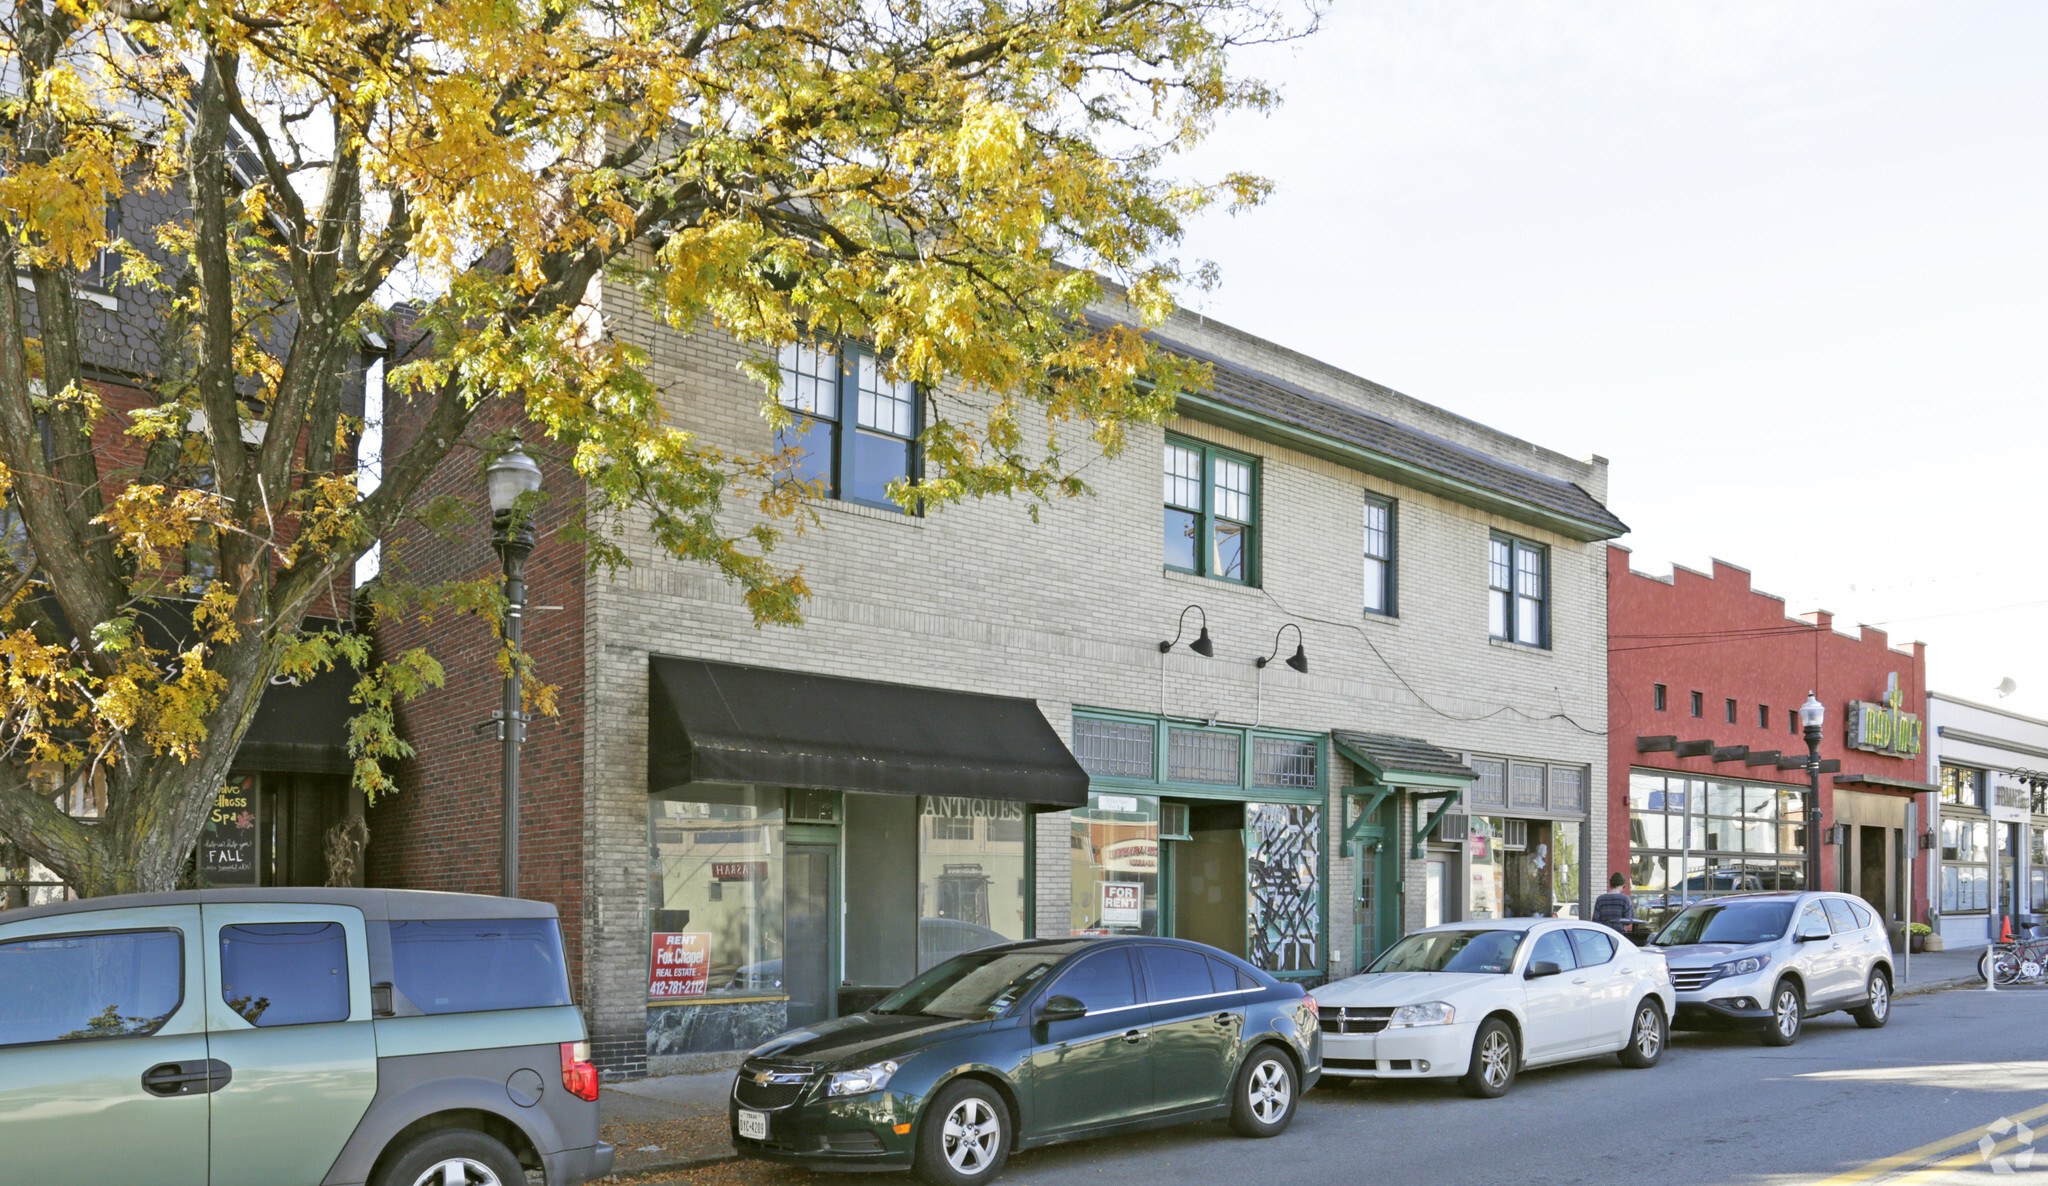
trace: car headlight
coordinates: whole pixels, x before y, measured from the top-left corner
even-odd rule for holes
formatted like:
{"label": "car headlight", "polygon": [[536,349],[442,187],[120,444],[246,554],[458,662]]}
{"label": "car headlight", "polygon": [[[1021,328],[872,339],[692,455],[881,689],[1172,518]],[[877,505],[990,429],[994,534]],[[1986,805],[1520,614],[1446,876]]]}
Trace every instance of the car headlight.
{"label": "car headlight", "polygon": [[885,1089],[900,1066],[896,1061],[887,1060],[854,1070],[834,1073],[831,1077],[828,1089],[828,1096],[842,1096],[863,1094]]}
{"label": "car headlight", "polygon": [[1770,961],[1770,956],[1764,955],[1746,957],[1719,965],[1716,970],[1722,977],[1747,975],[1762,971]]}
{"label": "car headlight", "polygon": [[1436,1001],[1402,1006],[1395,1009],[1388,1023],[1389,1029],[1451,1024],[1455,1019],[1455,1008],[1446,1002]]}

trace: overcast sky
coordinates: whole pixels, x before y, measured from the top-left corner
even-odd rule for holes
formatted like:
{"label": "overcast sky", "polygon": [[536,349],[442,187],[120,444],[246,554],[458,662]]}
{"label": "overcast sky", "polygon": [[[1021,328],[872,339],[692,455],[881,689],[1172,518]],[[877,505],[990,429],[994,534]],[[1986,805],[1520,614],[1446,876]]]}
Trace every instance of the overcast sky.
{"label": "overcast sky", "polygon": [[[1717,557],[1752,570],[1756,588],[1787,596],[1789,610],[1834,609],[1839,623],[1887,622],[1894,643],[1927,640],[1933,688],[2048,717],[2048,408],[2048,3],[1915,3],[1341,0],[1314,39],[1247,59],[1254,72],[1285,82],[1286,103],[1276,116],[1227,119],[1190,169],[1250,168],[1279,183],[1268,206],[1195,224],[1185,254],[1219,263],[1223,287],[1193,304],[1220,319],[1558,451],[1612,459],[1611,507],[1631,525],[1635,567],[1655,573]],[[2020,690],[2001,701],[1992,687],[2007,676]],[[1834,702],[1874,689],[1833,689]]]}

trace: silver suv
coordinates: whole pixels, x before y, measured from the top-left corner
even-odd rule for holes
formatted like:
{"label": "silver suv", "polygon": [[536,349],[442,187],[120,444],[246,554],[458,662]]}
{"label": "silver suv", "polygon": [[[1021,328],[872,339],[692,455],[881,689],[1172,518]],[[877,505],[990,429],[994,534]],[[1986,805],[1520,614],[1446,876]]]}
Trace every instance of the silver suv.
{"label": "silver suv", "polygon": [[1663,951],[1678,995],[1673,1029],[1757,1029],[1765,1046],[1786,1046],[1798,1039],[1804,1018],[1846,1009],[1864,1029],[1882,1027],[1889,1017],[1894,979],[1890,945],[1882,920],[1860,899],[1835,892],[1733,894],[1695,903],[1671,919],[1650,941],[1649,948]]}

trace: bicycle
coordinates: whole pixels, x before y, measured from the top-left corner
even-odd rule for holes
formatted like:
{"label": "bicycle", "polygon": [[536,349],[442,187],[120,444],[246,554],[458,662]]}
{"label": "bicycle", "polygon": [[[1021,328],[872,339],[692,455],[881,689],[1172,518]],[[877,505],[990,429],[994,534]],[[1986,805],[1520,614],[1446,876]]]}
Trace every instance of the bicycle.
{"label": "bicycle", "polygon": [[2048,932],[2048,928],[2036,926],[2027,928],[2025,937],[1989,945],[1980,962],[1980,974],[1988,983],[1994,980],[2000,985],[2048,980]]}

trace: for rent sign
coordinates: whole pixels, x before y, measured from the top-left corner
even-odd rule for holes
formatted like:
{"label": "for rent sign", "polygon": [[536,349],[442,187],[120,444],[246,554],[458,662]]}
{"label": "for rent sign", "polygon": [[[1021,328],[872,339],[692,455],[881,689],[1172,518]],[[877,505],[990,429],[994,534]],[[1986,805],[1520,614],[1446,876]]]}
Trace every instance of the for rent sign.
{"label": "for rent sign", "polygon": [[651,1000],[704,996],[708,990],[708,972],[712,934],[699,932],[657,933],[653,935],[648,996]]}

